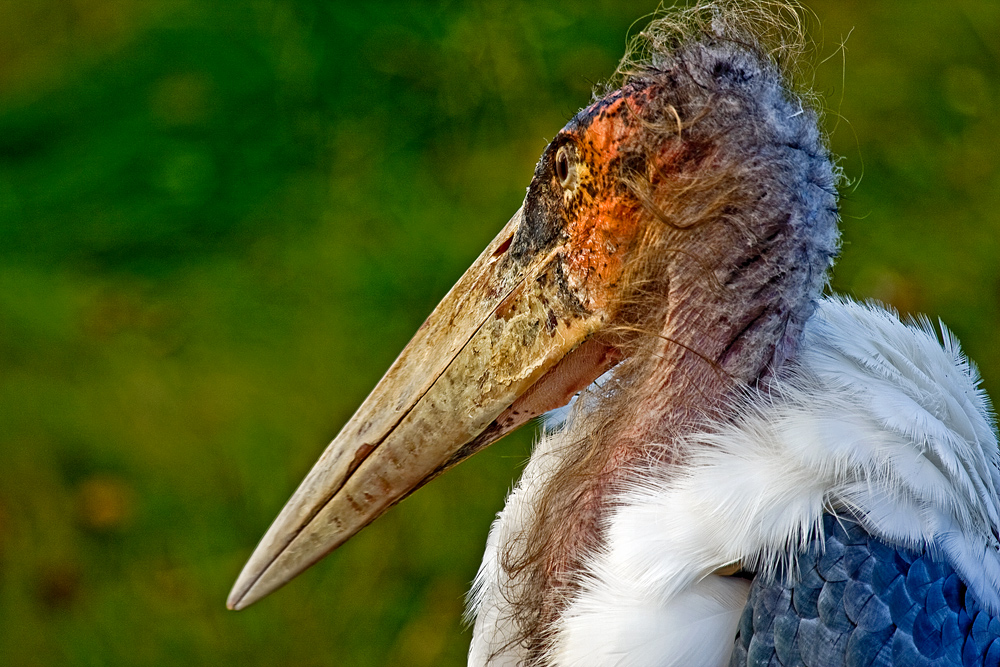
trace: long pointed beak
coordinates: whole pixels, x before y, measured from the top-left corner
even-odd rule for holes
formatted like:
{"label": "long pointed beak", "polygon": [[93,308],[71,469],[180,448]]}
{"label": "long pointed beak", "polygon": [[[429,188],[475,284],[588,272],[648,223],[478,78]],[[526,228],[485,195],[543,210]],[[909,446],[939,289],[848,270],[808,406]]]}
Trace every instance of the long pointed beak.
{"label": "long pointed beak", "polygon": [[516,233],[525,220],[522,207],[444,298],[360,408],[322,455],[262,539],[240,575],[228,599],[229,609],[242,609],[288,582],[424,483],[538,414],[560,406],[617,361],[615,350],[594,336],[608,318],[603,309],[591,309],[566,282],[564,245],[535,253],[517,252]]}

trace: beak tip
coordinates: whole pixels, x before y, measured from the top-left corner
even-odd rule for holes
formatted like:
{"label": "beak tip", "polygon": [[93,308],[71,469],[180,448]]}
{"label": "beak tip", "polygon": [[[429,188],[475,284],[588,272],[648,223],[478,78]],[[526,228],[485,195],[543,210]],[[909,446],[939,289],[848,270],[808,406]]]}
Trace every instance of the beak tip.
{"label": "beak tip", "polygon": [[234,587],[227,600],[226,605],[229,610],[236,611],[240,611],[250,606],[267,595],[270,591],[261,591],[259,587],[251,585],[247,586],[241,579]]}
{"label": "beak tip", "polygon": [[255,571],[250,570],[253,559],[251,559],[238,578],[228,596],[226,603],[228,609],[234,611],[240,611],[251,605],[266,594],[266,592],[262,594],[258,585],[260,578]]}
{"label": "beak tip", "polygon": [[247,591],[241,577],[234,586],[227,599],[226,604],[227,609],[234,611],[240,611],[250,604],[245,600]]}
{"label": "beak tip", "polygon": [[227,599],[226,604],[227,609],[234,611],[242,610],[245,606],[243,603],[243,599],[245,596],[245,591],[241,585],[242,581],[237,581],[230,593]]}
{"label": "beak tip", "polygon": [[228,609],[235,611],[243,610],[282,587],[311,563],[302,564],[293,561],[289,563],[288,552],[284,550],[279,551],[276,556],[272,556],[269,550],[258,547],[244,567],[232,588],[227,599],[226,605]]}

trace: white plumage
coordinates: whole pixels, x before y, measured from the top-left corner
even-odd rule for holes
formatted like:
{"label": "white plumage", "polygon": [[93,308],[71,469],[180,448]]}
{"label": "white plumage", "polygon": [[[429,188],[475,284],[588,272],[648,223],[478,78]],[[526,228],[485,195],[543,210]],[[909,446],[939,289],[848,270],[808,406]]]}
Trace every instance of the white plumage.
{"label": "white plumage", "polygon": [[[739,616],[746,602],[749,582],[712,573],[736,563],[772,575],[776,563],[787,562],[818,532],[823,511],[848,509],[871,534],[893,545],[926,548],[951,564],[990,612],[1000,611],[1000,565],[997,439],[988,399],[979,387],[979,375],[944,328],[940,340],[928,322],[905,324],[886,309],[834,297],[822,301],[807,326],[798,358],[770,383],[767,393],[748,391],[732,405],[733,419],[686,437],[684,465],[632,476],[639,481],[620,494],[607,521],[605,547],[589,556],[578,590],[555,625],[550,660],[552,666],[726,665]],[[499,563],[502,552],[523,548],[517,543],[534,517],[535,498],[548,481],[573,430],[572,417],[565,427],[545,435],[494,525],[472,595],[470,612],[476,619],[469,664],[514,665],[523,659],[518,645],[507,645],[515,633],[505,602],[522,582],[509,578]]]}

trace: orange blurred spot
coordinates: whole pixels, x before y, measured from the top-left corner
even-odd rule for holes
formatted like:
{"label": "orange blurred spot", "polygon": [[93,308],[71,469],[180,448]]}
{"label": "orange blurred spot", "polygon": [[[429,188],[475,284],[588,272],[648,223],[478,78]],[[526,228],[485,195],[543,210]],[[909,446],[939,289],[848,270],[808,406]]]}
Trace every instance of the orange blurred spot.
{"label": "orange blurred spot", "polygon": [[127,483],[120,479],[108,476],[92,476],[83,481],[79,486],[77,494],[79,518],[86,527],[101,531],[107,531],[120,529],[129,523],[133,514],[133,492]]}
{"label": "orange blurred spot", "polygon": [[73,564],[63,563],[44,568],[39,572],[37,595],[39,600],[49,609],[60,609],[68,606],[79,596],[81,580],[79,568]]}
{"label": "orange blurred spot", "polygon": [[136,296],[123,293],[107,293],[94,300],[82,313],[82,325],[85,332],[92,337],[99,340],[106,340],[122,331],[136,327],[141,319],[143,306]]}
{"label": "orange blurred spot", "polygon": [[914,314],[923,311],[922,305],[923,300],[920,285],[915,281],[905,276],[888,269],[880,269],[874,273],[872,283],[868,291],[871,297],[890,305],[902,314]]}

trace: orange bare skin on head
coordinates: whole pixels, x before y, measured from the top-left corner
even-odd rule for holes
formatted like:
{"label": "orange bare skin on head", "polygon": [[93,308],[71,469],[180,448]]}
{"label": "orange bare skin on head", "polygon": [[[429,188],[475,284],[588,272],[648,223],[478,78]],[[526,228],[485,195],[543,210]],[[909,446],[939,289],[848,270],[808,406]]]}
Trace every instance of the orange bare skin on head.
{"label": "orange bare skin on head", "polygon": [[624,268],[624,260],[642,237],[645,222],[640,203],[622,179],[637,156],[630,156],[628,150],[636,133],[642,131],[632,100],[618,92],[579,114],[584,118],[593,113],[587,126],[574,121],[564,132],[575,155],[571,174],[563,194],[569,241],[564,259],[570,285],[581,296],[584,307],[590,310],[605,309],[617,296]]}
{"label": "orange bare skin on head", "polygon": [[[637,276],[626,275],[628,258],[636,259],[670,234],[672,246],[675,235],[701,218],[693,211],[664,209],[665,203],[677,201],[713,158],[713,145],[682,135],[683,125],[672,105],[664,105],[660,88],[655,85],[630,85],[607,96],[579,113],[552,143],[557,146],[556,165],[564,151],[571,159],[570,173],[563,179],[557,169],[552,177],[553,187],[562,189],[564,229],[568,241],[563,260],[569,283],[588,310],[605,310],[621,298],[621,289]],[[688,196],[696,208],[700,204]]]}

